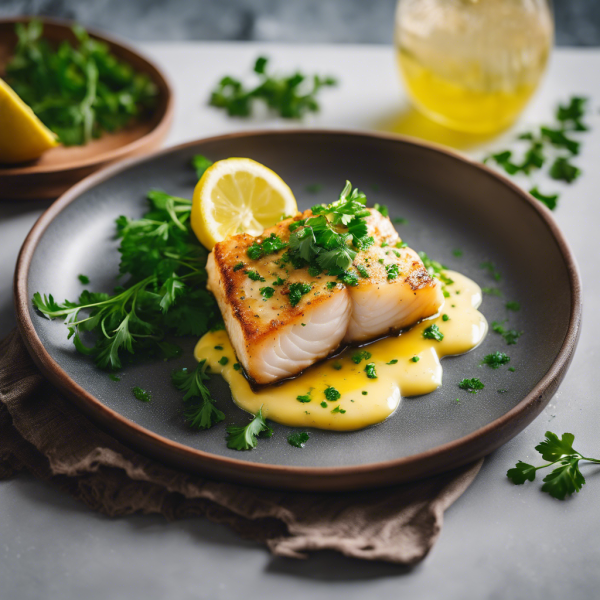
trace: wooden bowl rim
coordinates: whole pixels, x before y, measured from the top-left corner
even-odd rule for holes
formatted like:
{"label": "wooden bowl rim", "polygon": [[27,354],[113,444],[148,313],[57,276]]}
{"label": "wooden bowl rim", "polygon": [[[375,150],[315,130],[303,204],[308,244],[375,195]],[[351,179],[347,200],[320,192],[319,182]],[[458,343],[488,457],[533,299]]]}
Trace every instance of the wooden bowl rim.
{"label": "wooden bowl rim", "polygon": [[[135,56],[144,66],[144,70],[152,79],[159,89],[159,97],[163,97],[159,104],[158,111],[147,120],[154,123],[147,133],[131,142],[118,147],[84,159],[75,160],[68,163],[43,166],[34,163],[28,166],[6,167],[0,165],[0,178],[7,177],[21,177],[27,175],[43,175],[53,173],[69,172],[105,164],[139,152],[146,146],[152,144],[155,139],[164,137],[172,122],[174,110],[174,94],[172,86],[166,74],[150,59],[122,40],[86,27],[86,31],[95,39],[110,45],[111,49],[116,49]],[[44,25],[49,25],[70,31],[75,21],[43,17],[22,16],[11,18],[0,18],[0,28],[21,23],[27,23],[35,19],[41,20]]]}

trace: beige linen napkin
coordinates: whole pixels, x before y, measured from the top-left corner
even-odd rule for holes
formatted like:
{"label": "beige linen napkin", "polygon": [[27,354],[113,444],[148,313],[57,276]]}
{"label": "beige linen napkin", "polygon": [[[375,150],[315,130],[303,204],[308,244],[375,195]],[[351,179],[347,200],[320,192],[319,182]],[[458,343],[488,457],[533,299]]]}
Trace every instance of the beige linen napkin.
{"label": "beige linen napkin", "polygon": [[340,494],[317,494],[264,490],[211,480],[167,467],[128,448],[97,427],[45,380],[33,363],[18,333],[14,331],[0,343],[0,478],[7,478],[23,468],[42,480],[51,481],[93,509],[113,517],[137,513],[159,513],[170,519],[202,515],[216,522],[227,524],[243,536],[266,544],[272,553],[295,558],[305,557],[307,552],[328,549],[356,558],[412,565],[424,558],[439,536],[445,511],[467,488],[479,471],[482,461],[452,472],[418,482],[382,489]]}

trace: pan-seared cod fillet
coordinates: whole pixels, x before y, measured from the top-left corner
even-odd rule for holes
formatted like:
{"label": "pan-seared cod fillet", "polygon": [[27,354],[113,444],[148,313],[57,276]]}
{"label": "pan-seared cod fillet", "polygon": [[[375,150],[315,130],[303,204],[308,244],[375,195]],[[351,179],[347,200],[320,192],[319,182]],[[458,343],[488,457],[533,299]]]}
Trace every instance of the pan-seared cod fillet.
{"label": "pan-seared cod fillet", "polygon": [[[303,265],[301,261],[291,259],[288,244],[292,227],[312,216],[311,210],[280,222],[257,238],[246,234],[232,236],[216,244],[207,261],[208,289],[215,295],[224,319],[227,331],[239,361],[250,378],[258,384],[268,384],[297,374],[309,366],[331,354],[343,343],[361,343],[410,326],[423,319],[437,314],[444,302],[440,282],[429,275],[418,255],[402,243],[390,221],[375,210],[365,218],[368,234],[374,241],[370,247],[356,253],[351,266],[340,275],[328,275],[329,271]],[[257,245],[264,249],[259,258],[255,258]]]}

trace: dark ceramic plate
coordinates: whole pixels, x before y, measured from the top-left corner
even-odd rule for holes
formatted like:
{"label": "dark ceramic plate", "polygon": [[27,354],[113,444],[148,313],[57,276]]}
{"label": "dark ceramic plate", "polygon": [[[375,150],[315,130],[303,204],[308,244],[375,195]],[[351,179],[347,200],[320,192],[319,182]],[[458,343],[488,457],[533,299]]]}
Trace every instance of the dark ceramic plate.
{"label": "dark ceramic plate", "polygon": [[[23,246],[16,272],[16,301],[20,327],[30,351],[42,371],[80,407],[117,437],[168,463],[214,477],[258,485],[310,490],[337,490],[384,485],[430,475],[470,462],[494,450],[528,425],[552,397],[566,371],[577,341],[581,314],[580,283],[572,254],[548,211],[513,184],[479,164],[442,149],[394,137],[352,133],[316,131],[281,131],[237,134],[203,140],[117,165],[91,176],[63,195],[38,221]],[[486,286],[500,286],[502,297],[486,295],[481,309],[489,321],[509,319],[510,327],[524,332],[517,345],[507,347],[500,336],[491,332],[481,346],[467,355],[444,359],[444,385],[433,394],[403,400],[397,412],[383,424],[357,432],[343,433],[314,430],[304,450],[293,448],[285,441],[291,429],[275,424],[275,435],[247,453],[226,449],[224,423],[206,432],[193,432],[183,424],[181,396],[170,384],[169,373],[175,367],[192,364],[193,339],[185,340],[186,355],[175,361],[128,367],[117,384],[74,349],[61,322],[42,319],[31,307],[30,298],[36,290],[62,298],[75,298],[82,289],[76,275],[88,274],[95,290],[112,290],[118,262],[117,243],[113,238],[115,218],[122,214],[138,218],[146,208],[145,193],[152,188],[161,188],[175,195],[190,197],[196,180],[189,161],[196,152],[215,160],[233,156],[249,156],[277,171],[295,192],[300,209],[335,198],[347,178],[367,192],[369,201],[388,204],[392,217],[404,217],[408,223],[397,226],[409,244]],[[216,376],[211,384],[219,407],[227,416],[227,423],[247,423],[247,416],[234,406],[225,383]],[[509,351],[515,372],[478,366],[483,356],[496,350]],[[480,377],[487,387],[476,395],[462,392],[457,385],[464,377]],[[141,385],[152,392],[153,401],[147,405],[132,398],[131,387]],[[494,261],[503,277],[498,283],[480,266],[485,260]],[[520,312],[507,313],[506,300],[520,301]],[[311,183],[323,186],[318,194],[306,192]],[[455,248],[463,251],[462,258],[454,255]]]}

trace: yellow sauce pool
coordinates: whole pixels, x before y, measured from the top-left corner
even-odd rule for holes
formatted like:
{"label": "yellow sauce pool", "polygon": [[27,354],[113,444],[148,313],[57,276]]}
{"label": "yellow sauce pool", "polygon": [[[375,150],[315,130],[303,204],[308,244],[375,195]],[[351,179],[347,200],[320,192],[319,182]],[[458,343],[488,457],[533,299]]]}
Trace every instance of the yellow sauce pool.
{"label": "yellow sauce pool", "polygon": [[[344,431],[360,429],[383,421],[397,409],[402,398],[430,393],[441,385],[443,372],[440,359],[446,356],[466,353],[478,345],[487,334],[487,321],[477,309],[481,302],[481,290],[476,283],[456,272],[448,271],[447,275],[455,282],[445,288],[450,294],[437,317],[424,321],[398,336],[385,338],[358,348],[349,348],[337,357],[328,359],[311,367],[294,379],[253,391],[241,371],[234,368],[237,360],[226,331],[210,332],[203,336],[195,347],[194,356],[198,361],[206,359],[212,373],[220,373],[230,386],[234,402],[245,411],[254,414],[262,407],[264,416],[276,422],[293,427],[309,427]],[[443,341],[423,338],[423,330],[435,323],[444,335]],[[327,401],[324,391],[331,385],[342,395],[337,401]],[[356,365],[352,358],[361,349],[370,352],[372,356]],[[364,367],[369,363],[375,363],[377,379],[368,378]],[[308,394],[310,402],[301,402],[296,398]],[[229,360],[225,365],[220,364],[223,356]]]}

